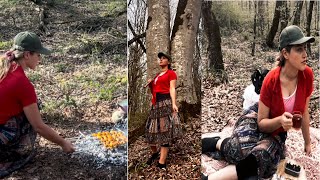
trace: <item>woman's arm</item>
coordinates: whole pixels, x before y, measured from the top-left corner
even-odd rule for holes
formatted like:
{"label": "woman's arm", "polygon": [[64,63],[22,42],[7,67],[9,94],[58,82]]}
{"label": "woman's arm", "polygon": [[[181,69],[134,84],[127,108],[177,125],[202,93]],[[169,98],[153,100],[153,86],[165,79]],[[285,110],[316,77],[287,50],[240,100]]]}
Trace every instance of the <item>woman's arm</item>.
{"label": "woman's arm", "polygon": [[47,125],[44,123],[41,117],[38,107],[36,103],[34,103],[32,104],[27,106],[23,108],[23,110],[28,120],[34,129],[35,131],[48,140],[53,142],[61,146],[64,152],[74,152],[74,149],[72,144],[68,141],[67,141],[60,136],[52,129]]}
{"label": "woman's arm", "polygon": [[302,132],[305,143],[305,150],[307,154],[308,155],[309,155],[311,151],[310,136],[309,128],[310,120],[310,116],[308,110],[310,98],[309,96],[306,101],[305,109],[304,112],[302,120]]}
{"label": "woman's arm", "polygon": [[175,90],[176,84],[176,80],[171,80],[170,83],[170,95],[172,102],[172,107],[175,112],[178,112],[178,109],[176,105],[176,88]]}
{"label": "woman's arm", "polygon": [[292,127],[292,114],[287,112],[284,112],[283,115],[270,119],[269,120],[269,116],[270,108],[268,107],[260,100],[259,102],[258,115],[258,122],[259,130],[266,133],[271,133],[281,127],[283,127],[286,131]]}

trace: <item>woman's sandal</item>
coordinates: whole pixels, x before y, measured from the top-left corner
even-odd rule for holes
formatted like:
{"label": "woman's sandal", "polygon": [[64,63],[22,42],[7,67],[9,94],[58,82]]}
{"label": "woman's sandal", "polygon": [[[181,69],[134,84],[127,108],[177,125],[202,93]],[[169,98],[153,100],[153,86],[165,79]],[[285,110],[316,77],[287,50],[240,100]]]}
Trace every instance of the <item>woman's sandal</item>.
{"label": "woman's sandal", "polygon": [[146,163],[147,165],[151,165],[153,161],[157,159],[160,155],[160,153],[158,152],[154,153],[153,153]]}

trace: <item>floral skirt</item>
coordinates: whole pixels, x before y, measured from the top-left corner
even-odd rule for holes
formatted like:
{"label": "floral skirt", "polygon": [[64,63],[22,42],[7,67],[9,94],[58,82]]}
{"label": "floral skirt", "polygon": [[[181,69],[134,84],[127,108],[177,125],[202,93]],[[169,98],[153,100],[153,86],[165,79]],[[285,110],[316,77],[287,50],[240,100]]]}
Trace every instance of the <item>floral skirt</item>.
{"label": "floral skirt", "polygon": [[226,143],[221,150],[225,160],[230,163],[235,164],[239,163],[240,160],[242,160],[251,154],[255,156],[258,164],[258,176],[261,178],[267,178],[271,176],[275,173],[277,165],[280,160],[284,158],[284,149],[286,134],[282,134],[279,136],[272,136],[268,134],[260,132],[258,126],[256,113],[249,113],[240,117],[236,123],[232,134],[230,138]]}
{"label": "floral skirt", "polygon": [[182,134],[181,124],[179,115],[178,113],[174,113],[172,109],[172,104],[170,94],[157,94],[156,98],[157,100],[155,105],[153,105],[151,109],[146,123],[145,129],[145,133],[146,141],[150,144],[154,144],[152,145],[159,144],[161,145],[166,144],[170,144],[175,142],[175,140],[179,138]]}
{"label": "floral skirt", "polygon": [[10,118],[6,124],[0,125],[0,178],[4,177],[17,170],[21,168],[26,164],[34,157],[36,152],[35,149],[35,145],[36,133],[29,122],[25,115],[23,114]]}

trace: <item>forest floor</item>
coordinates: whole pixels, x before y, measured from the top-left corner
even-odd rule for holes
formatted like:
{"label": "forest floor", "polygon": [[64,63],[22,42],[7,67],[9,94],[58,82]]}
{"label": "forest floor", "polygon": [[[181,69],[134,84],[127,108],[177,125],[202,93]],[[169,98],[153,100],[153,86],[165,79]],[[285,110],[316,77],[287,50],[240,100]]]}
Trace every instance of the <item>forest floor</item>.
{"label": "forest floor", "polygon": [[[44,122],[65,138],[71,138],[79,136],[80,132],[85,133],[103,130],[113,126],[111,119],[112,113],[117,107],[117,102],[127,98],[127,93],[126,26],[127,22],[126,9],[126,1],[92,1],[88,0],[80,1],[76,0],[66,1],[43,1],[39,6],[31,1],[1,1],[0,24],[0,49],[2,53],[11,47],[13,37],[20,31],[33,31],[40,35],[43,45],[54,51],[50,56],[42,56],[42,61],[35,71],[28,71],[27,75],[34,85],[38,96],[43,106],[41,112]],[[94,164],[88,165],[80,159],[63,152],[60,147],[38,136],[37,155],[29,164],[5,178],[9,180],[24,179],[127,179],[127,165],[119,166],[111,164],[106,167],[98,169]],[[44,28],[39,28],[39,15],[44,7]]]}
{"label": "forest floor", "polygon": [[[251,84],[251,75],[257,67],[261,69],[265,68],[270,70],[271,68],[275,67],[275,58],[278,54],[278,50],[265,47],[259,40],[256,46],[255,56],[251,56],[251,50],[252,44],[246,39],[242,33],[234,33],[227,37],[222,37],[222,49],[225,68],[226,73],[224,78],[228,78],[228,83],[221,83],[221,80],[214,78],[212,74],[204,74],[202,82],[202,94],[203,92],[202,101],[202,133],[213,132],[220,132],[230,119],[234,120],[239,118],[242,112],[242,108],[243,100],[242,96],[245,88]],[[319,72],[318,63],[319,53],[317,48],[318,46],[318,42],[312,44],[312,56],[308,58],[308,64],[313,70],[315,75],[314,88],[309,108],[310,116],[310,126],[312,127],[319,128],[319,116],[320,112],[319,105],[319,79],[317,75]]]}
{"label": "forest floor", "polygon": [[201,133],[200,118],[190,118],[187,123],[182,124],[184,132],[183,137],[176,142],[173,146],[169,148],[169,154],[167,158],[167,170],[162,170],[156,167],[157,160],[150,166],[146,164],[147,160],[151,155],[151,149],[145,141],[144,137],[140,136],[136,141],[129,145],[129,149],[128,151],[129,155],[128,162],[128,179],[192,179],[199,179],[200,175],[200,155],[201,146],[200,139]]}

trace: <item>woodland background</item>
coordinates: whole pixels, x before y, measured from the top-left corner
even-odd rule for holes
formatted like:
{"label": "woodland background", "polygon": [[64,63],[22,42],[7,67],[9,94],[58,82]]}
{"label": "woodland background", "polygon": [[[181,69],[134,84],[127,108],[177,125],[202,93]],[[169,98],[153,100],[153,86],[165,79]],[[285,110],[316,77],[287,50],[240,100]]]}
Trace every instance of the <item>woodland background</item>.
{"label": "woodland background", "polygon": [[[275,67],[278,53],[278,37],[282,29],[288,25],[295,24],[301,27],[306,35],[313,35],[317,41],[307,48],[309,52],[308,65],[313,69],[315,76],[314,86],[315,90],[311,98],[310,111],[312,127],[319,127],[319,71],[318,67],[319,51],[319,1],[223,1],[169,0],[157,1],[153,0],[143,1],[128,0],[128,49],[129,87],[128,91],[129,101],[129,159],[128,166],[130,179],[136,179],[148,177],[155,179],[196,179],[200,177],[200,143],[201,133],[220,131],[230,119],[236,119],[242,114],[242,95],[244,90],[251,82],[250,77],[255,69],[271,68]],[[148,79],[153,77],[157,70],[157,54],[160,50],[170,52],[173,58],[173,68],[179,76],[177,90],[179,107],[183,118],[185,133],[183,139],[170,149],[167,172],[158,171],[154,166],[148,166],[144,163],[150,155],[149,149],[143,138],[144,127],[150,105],[150,93],[143,87]]]}
{"label": "woodland background", "polygon": [[[37,71],[27,73],[35,86],[37,93],[43,104],[42,114],[45,122],[65,137],[76,137],[79,131],[99,129],[110,124],[111,113],[120,99],[126,98],[127,84],[128,81],[129,119],[129,158],[128,166],[130,179],[148,178],[155,179],[198,179],[200,175],[200,138],[202,133],[222,130],[228,120],[238,118],[242,111],[242,93],[246,86],[250,84],[250,75],[257,68],[274,68],[279,33],[286,25],[297,24],[309,34],[316,37],[316,42],[311,45],[308,64],[313,68],[315,75],[315,88],[310,105],[311,127],[318,127],[319,123],[319,12],[319,1],[233,1],[163,0],[128,0],[127,2],[114,0],[105,1],[75,0],[68,1],[56,0],[1,0],[0,25],[0,49],[2,53],[10,48],[14,35],[21,31],[31,30],[40,35],[45,45],[55,51],[51,56],[44,56]],[[157,170],[152,166],[148,167],[145,163],[150,151],[143,138],[144,125],[150,105],[150,93],[143,87],[148,79],[154,76],[157,71],[156,54],[160,51],[169,51],[173,58],[173,68],[179,76],[177,87],[179,108],[182,116],[184,137],[170,149],[167,172]],[[126,167],[108,167],[103,171],[89,167],[61,152],[59,147],[39,137],[38,154],[33,162],[21,170],[12,174],[8,179],[126,179],[127,173]],[[125,60],[128,52],[128,62]]]}
{"label": "woodland background", "polygon": [[[0,0],[0,49],[2,53],[11,48],[13,38],[18,32],[28,30],[37,33],[40,37],[44,45],[55,52],[49,56],[42,56],[42,61],[36,71],[29,71],[27,75],[34,85],[38,96],[42,102],[43,107],[41,113],[44,121],[62,136],[68,138],[79,136],[79,132],[97,131],[111,125],[111,114],[117,108],[116,103],[127,98],[127,90],[126,29],[127,9],[125,1],[117,0],[98,0],[94,1],[88,0],[72,0],[68,1],[58,0]],[[127,179],[127,167],[110,165],[102,170],[92,166],[87,165],[82,161],[63,153],[59,146],[53,144],[43,138],[38,138],[39,143],[37,155],[33,161],[22,169],[12,174],[4,179]]]}

